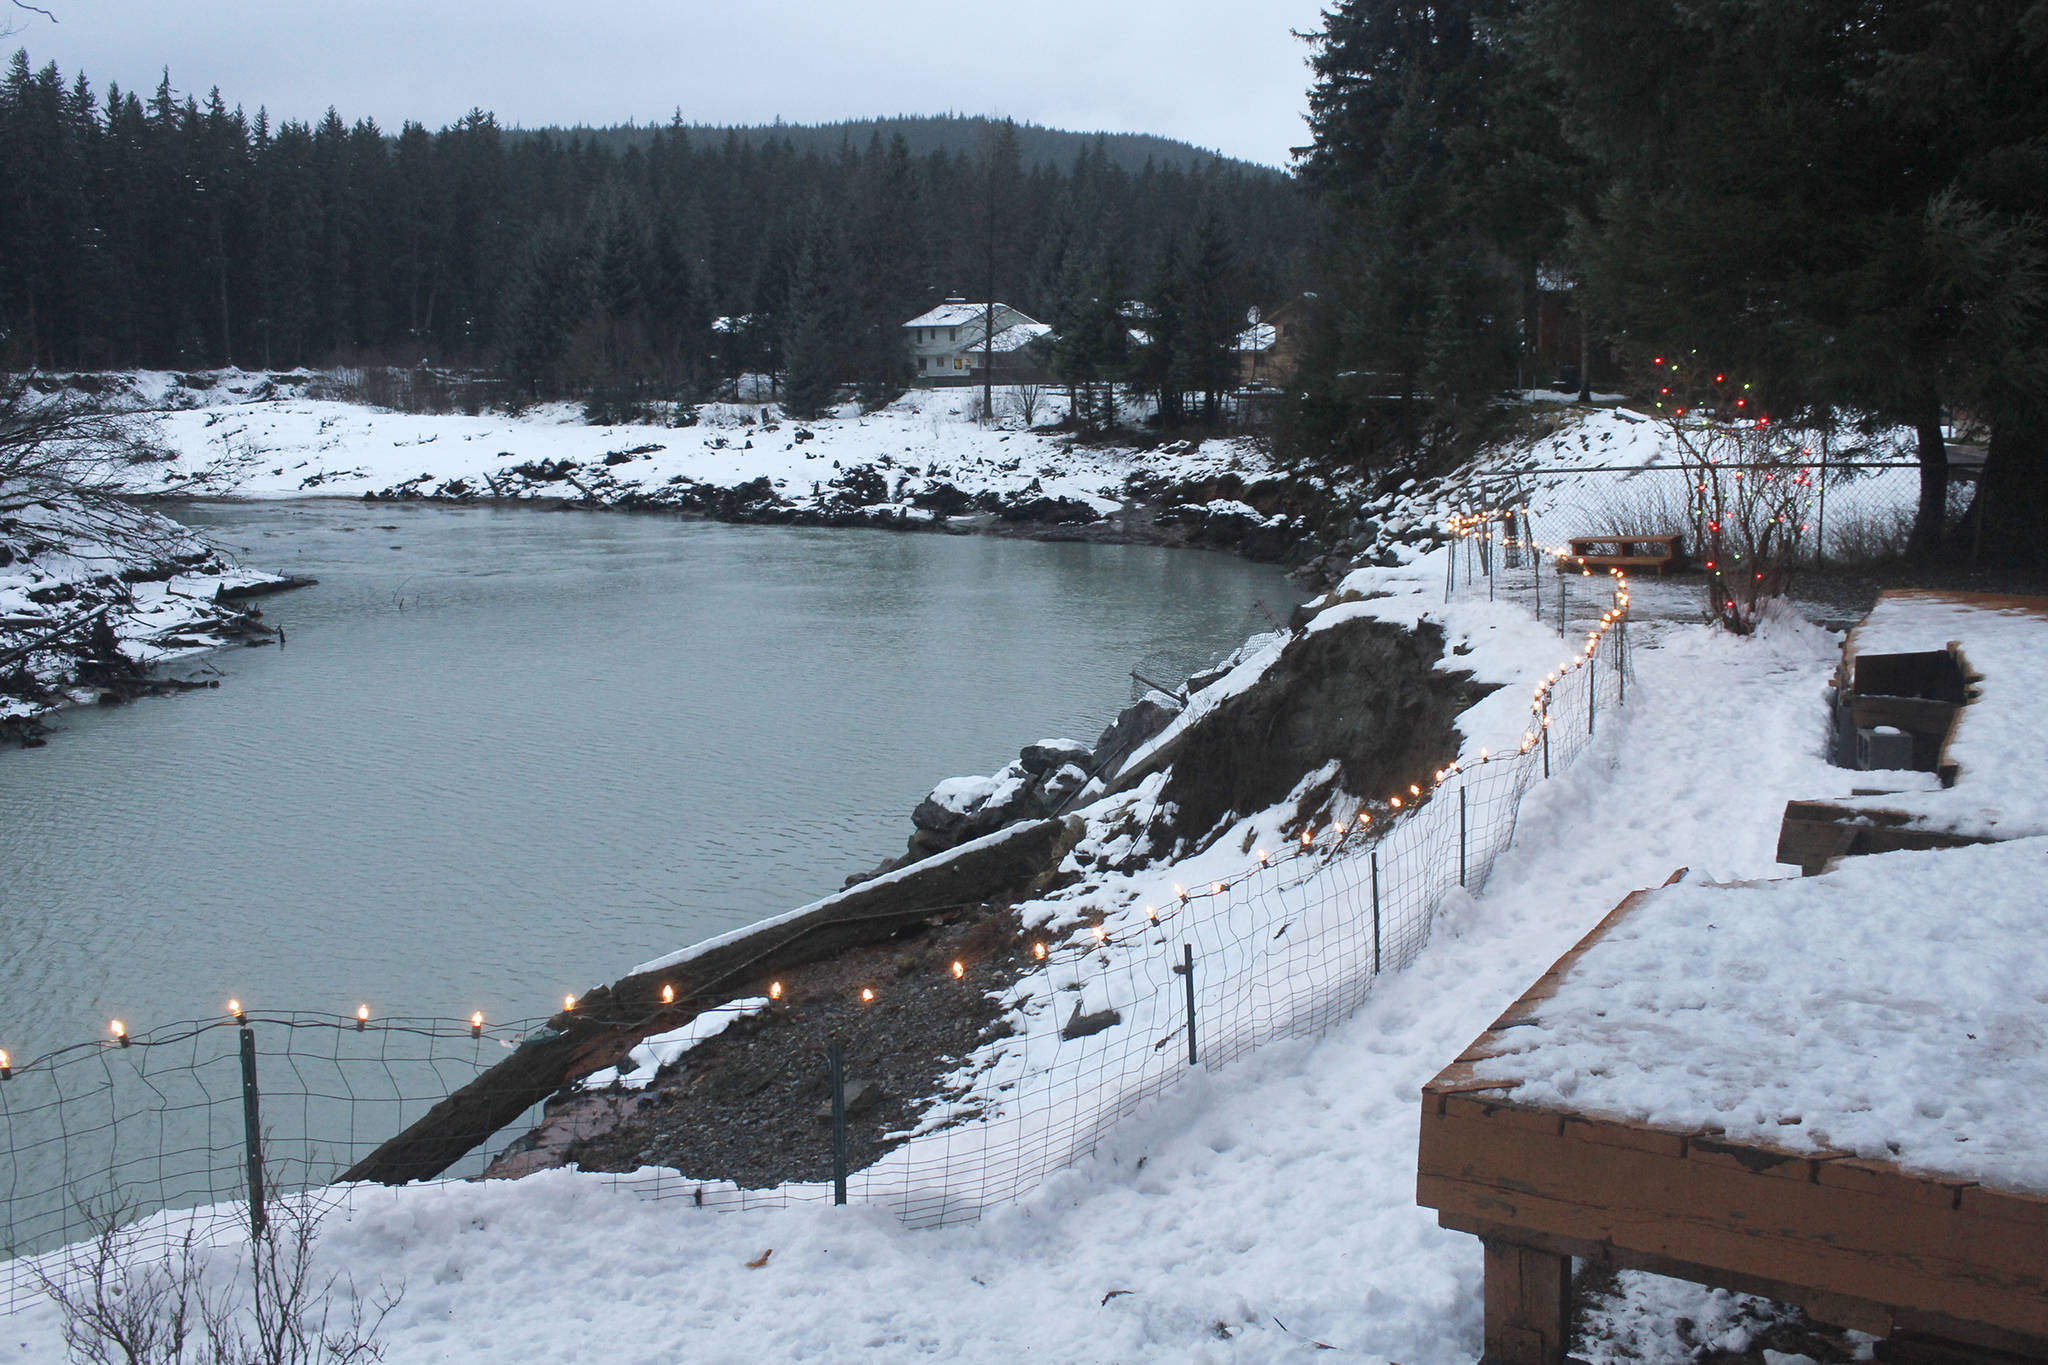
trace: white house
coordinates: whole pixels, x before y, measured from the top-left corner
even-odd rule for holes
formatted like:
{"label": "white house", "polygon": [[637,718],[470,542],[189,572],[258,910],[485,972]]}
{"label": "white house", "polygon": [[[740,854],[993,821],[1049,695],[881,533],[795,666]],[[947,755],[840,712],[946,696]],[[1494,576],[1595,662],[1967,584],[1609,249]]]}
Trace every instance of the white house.
{"label": "white house", "polygon": [[994,333],[992,345],[985,345],[991,305],[954,298],[903,324],[917,379],[924,383],[968,382],[978,377],[987,352],[993,351],[996,372],[1032,367],[1020,354],[1032,343],[1051,334],[1051,327],[1002,302],[992,306]]}

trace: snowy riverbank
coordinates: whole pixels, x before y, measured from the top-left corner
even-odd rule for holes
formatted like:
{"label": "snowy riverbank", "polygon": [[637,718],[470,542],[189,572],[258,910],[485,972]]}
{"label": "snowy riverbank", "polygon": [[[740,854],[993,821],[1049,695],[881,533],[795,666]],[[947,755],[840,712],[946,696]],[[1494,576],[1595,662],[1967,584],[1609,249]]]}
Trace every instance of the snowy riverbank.
{"label": "snowy riverbank", "polygon": [[37,717],[68,705],[116,701],[175,684],[155,671],[159,666],[190,659],[233,642],[269,643],[274,637],[247,599],[289,585],[283,576],[241,566],[197,534],[155,511],[129,507],[112,520],[102,511],[54,498],[0,520],[0,736],[33,740]]}

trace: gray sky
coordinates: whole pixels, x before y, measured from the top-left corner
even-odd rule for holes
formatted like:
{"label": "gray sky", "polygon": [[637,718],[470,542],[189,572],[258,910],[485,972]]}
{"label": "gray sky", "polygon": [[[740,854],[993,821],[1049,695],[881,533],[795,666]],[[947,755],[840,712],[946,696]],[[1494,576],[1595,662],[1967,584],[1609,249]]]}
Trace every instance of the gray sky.
{"label": "gray sky", "polygon": [[1153,132],[1268,164],[1285,165],[1288,148],[1305,142],[1306,46],[1289,32],[1319,28],[1321,0],[928,0],[918,5],[826,0],[541,2],[537,0],[361,0],[318,6],[299,0],[40,0],[60,22],[17,12],[3,50],[26,46],[37,66],[54,59],[69,78],[82,68],[100,92],[112,81],[148,92],[168,64],[175,89],[203,94],[212,85],[251,113],[266,105],[274,119],[316,117],[331,104],[348,120],[368,115],[393,132],[408,117],[436,128],[477,105],[519,125],[665,121],[678,106],[687,122],[817,122],[900,113],[989,113],[1068,129]]}

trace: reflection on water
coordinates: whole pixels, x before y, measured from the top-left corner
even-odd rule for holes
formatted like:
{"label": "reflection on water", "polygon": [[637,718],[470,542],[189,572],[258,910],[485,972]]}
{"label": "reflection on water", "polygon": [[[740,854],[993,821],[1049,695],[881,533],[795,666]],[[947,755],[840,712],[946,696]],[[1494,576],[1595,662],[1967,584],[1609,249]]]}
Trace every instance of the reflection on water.
{"label": "reflection on water", "polygon": [[231,994],[264,1008],[529,1016],[648,957],[822,895],[904,846],[910,808],[941,777],[994,770],[1028,740],[1064,733],[1089,742],[1131,694],[1127,670],[1175,677],[1209,660],[1297,600],[1277,571],[1199,553],[942,536],[726,526],[649,516],[327,503],[193,506],[184,514],[260,565],[319,577],[321,586],[265,602],[288,645],[215,655],[221,689],[65,716],[47,748],[0,754],[0,1040],[17,1058],[99,1034],[115,1014],[139,1028],[216,1011]]}

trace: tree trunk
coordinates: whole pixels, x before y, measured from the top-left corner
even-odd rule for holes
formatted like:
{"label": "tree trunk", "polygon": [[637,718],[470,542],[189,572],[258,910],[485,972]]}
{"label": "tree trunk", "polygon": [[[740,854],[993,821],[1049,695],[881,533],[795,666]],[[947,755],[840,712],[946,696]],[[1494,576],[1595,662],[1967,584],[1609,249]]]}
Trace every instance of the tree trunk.
{"label": "tree trunk", "polygon": [[2048,562],[2048,415],[2036,404],[2015,402],[2001,405],[1990,414],[1992,434],[1974,508],[1976,530],[1973,557],[1997,563],[2033,566]]}
{"label": "tree trunk", "polygon": [[1923,414],[1916,424],[1920,473],[1919,501],[1908,549],[1912,554],[1936,555],[1944,548],[1949,478],[1946,451],[1937,407]]}

